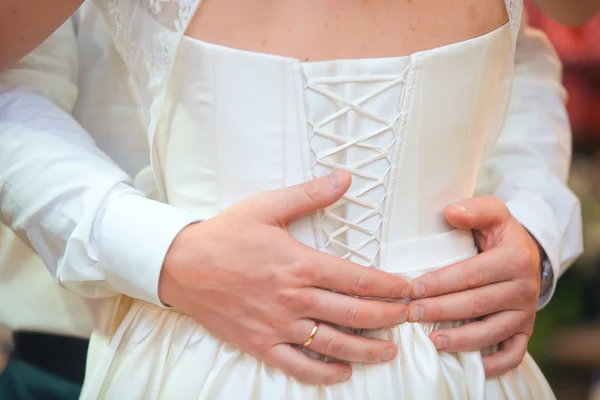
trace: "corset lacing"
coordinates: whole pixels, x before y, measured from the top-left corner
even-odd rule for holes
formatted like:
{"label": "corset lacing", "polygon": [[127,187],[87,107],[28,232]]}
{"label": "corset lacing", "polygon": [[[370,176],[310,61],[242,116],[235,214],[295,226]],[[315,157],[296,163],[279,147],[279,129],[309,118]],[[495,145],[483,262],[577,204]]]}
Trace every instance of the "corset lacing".
{"label": "corset lacing", "polygon": [[[343,198],[319,214],[325,243],[325,250],[334,254],[362,265],[377,268],[379,264],[378,257],[380,246],[385,204],[393,161],[394,150],[400,138],[399,127],[401,97],[394,115],[386,116],[368,109],[364,104],[401,84],[404,89],[408,67],[398,75],[382,75],[353,77],[306,79],[304,89],[319,94],[338,106],[338,110],[319,121],[312,121],[307,117],[310,135],[309,139],[312,162],[311,168],[314,178],[342,168],[352,174],[353,184]],[[346,137],[327,130],[329,124],[346,116],[353,112],[359,118],[368,118],[377,123],[378,128],[362,132],[356,137]],[[358,83],[379,84],[377,88],[356,99],[346,99],[332,90],[334,86]],[[327,139],[328,146],[314,146],[317,138]],[[345,162],[349,152],[354,150],[353,161]],[[372,167],[376,163],[386,163],[375,171]],[[353,208],[352,217],[347,216],[349,207]],[[377,195],[366,196],[377,190]],[[350,234],[356,239],[347,240]]]}

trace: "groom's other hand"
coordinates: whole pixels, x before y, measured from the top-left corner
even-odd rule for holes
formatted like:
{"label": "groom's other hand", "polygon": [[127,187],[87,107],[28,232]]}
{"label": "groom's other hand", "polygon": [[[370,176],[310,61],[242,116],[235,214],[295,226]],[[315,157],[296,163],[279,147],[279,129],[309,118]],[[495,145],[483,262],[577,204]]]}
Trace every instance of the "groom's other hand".
{"label": "groom's other hand", "polygon": [[396,302],[373,300],[355,297],[395,299],[406,297],[409,286],[405,280],[378,270],[361,266],[301,244],[286,229],[288,225],[334,203],[342,197],[350,185],[350,175],[342,170],[331,175],[296,186],[259,194],[233,206],[206,221],[186,227],[175,240],[166,257],[159,284],[159,295],[162,300],[193,318],[216,337],[304,382],[315,384],[331,384],[349,379],[351,373],[350,366],[344,363],[324,362],[309,358],[299,349],[311,335],[316,321],[322,321],[311,343],[306,346],[309,350],[343,361],[365,363],[380,363],[392,360],[397,352],[396,345],[389,341],[370,339],[342,332],[332,325],[369,329],[391,327],[406,320],[406,305]]}
{"label": "groom's other hand", "polygon": [[413,300],[409,306],[409,321],[439,321],[473,319],[479,320],[456,328],[435,331],[429,336],[438,350],[447,352],[477,350],[499,344],[499,351],[483,358],[485,370],[488,377],[498,376],[515,368],[522,362],[534,326],[541,280],[541,252],[537,243],[532,237],[511,214],[503,202],[495,197],[487,196],[466,200],[446,208],[445,215],[449,224],[458,229],[472,229],[481,253],[474,257],[439,270],[425,274],[411,282],[411,296]]}

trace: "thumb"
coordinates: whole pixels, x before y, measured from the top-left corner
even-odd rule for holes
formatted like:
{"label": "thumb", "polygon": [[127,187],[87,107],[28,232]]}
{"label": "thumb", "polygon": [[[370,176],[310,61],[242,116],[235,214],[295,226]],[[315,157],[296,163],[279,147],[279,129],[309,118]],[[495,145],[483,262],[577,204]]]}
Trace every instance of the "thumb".
{"label": "thumb", "polygon": [[447,222],[452,226],[458,229],[470,229],[481,230],[506,221],[506,219],[510,217],[510,213],[504,203],[498,198],[491,196],[485,196],[481,197],[477,197],[461,201],[453,205],[447,206],[444,212]]}
{"label": "thumb", "polygon": [[333,204],[341,198],[350,186],[351,180],[351,175],[347,172],[343,170],[339,170],[320,178],[314,179],[298,185],[269,192],[264,195],[269,197],[263,202],[265,214],[271,223],[286,226],[290,223],[312,214],[317,211]]}

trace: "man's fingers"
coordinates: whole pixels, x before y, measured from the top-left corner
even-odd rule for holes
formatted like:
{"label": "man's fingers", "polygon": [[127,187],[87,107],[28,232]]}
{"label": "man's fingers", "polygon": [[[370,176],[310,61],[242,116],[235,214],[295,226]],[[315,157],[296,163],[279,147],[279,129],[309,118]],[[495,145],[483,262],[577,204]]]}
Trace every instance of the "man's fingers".
{"label": "man's fingers", "polygon": [[516,368],[521,364],[526,353],[529,337],[524,333],[520,333],[513,336],[501,344],[500,351],[483,357],[483,363],[486,374],[486,377],[490,378],[498,376]]}
{"label": "man's fingers", "polygon": [[278,344],[270,349],[265,356],[265,361],[272,366],[281,370],[287,375],[307,384],[322,385],[329,385],[345,381],[351,377],[351,370],[349,366],[344,364],[331,362],[327,363],[318,360],[310,359],[299,350],[294,348],[288,344]]}
{"label": "man's fingers", "polygon": [[290,299],[286,300],[297,304],[294,308],[299,309],[302,317],[326,321],[334,324],[357,329],[375,329],[388,328],[407,321],[406,305],[397,302],[363,299],[319,289],[313,289],[307,288],[291,294]]}
{"label": "man's fingers", "polygon": [[471,351],[484,349],[499,344],[511,337],[522,329],[523,323],[526,318],[520,311],[508,311],[490,315],[480,321],[469,323],[457,328],[452,328],[435,331],[430,335],[430,338],[438,350],[446,352]]}
{"label": "man's fingers", "polygon": [[[359,336],[345,333],[322,322],[318,328],[313,340],[308,347],[311,351],[340,360],[349,362],[366,363],[380,363],[389,361],[395,357],[397,349],[393,343],[386,341],[375,339],[369,339]],[[316,323],[312,320],[300,320],[290,326],[291,342],[296,344],[303,345]]]}
{"label": "man's fingers", "polygon": [[511,279],[516,275],[514,270],[517,266],[517,260],[513,261],[504,249],[500,248],[495,248],[455,264],[425,274],[415,279],[411,283],[411,297],[415,298],[432,297],[471,289]]}
{"label": "man's fingers", "polygon": [[519,282],[507,281],[472,289],[468,291],[463,291],[436,297],[414,300],[409,305],[408,320],[412,322],[438,322],[442,321],[471,319],[491,314],[496,312],[517,309],[519,305],[523,303],[524,294],[519,293],[521,284]]}
{"label": "man's fingers", "polygon": [[373,268],[365,267],[329,254],[309,249],[313,255],[309,263],[300,267],[303,271],[298,271],[302,280],[301,284],[312,287],[318,287],[360,297],[365,297],[387,299],[399,299],[408,297],[410,288],[409,282],[398,276]]}
{"label": "man's fingers", "polygon": [[464,200],[456,204],[446,207],[445,212],[445,216],[449,224],[458,229],[475,229],[480,230],[502,222],[509,218],[510,214],[504,203],[500,199],[490,196],[482,196]]}
{"label": "man's fingers", "polygon": [[314,179],[298,185],[268,192],[261,193],[253,198],[252,205],[256,207],[255,213],[264,218],[266,222],[284,227],[293,222],[301,219],[333,204],[341,198],[350,186],[351,180],[350,174],[342,169],[321,178]]}

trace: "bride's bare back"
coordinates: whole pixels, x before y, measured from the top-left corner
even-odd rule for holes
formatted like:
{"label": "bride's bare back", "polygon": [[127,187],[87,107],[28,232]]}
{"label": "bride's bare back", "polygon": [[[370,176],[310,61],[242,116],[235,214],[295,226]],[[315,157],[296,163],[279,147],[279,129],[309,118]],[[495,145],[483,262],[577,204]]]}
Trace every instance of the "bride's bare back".
{"label": "bride's bare back", "polygon": [[506,22],[508,18],[504,0],[328,0],[204,0],[190,24],[187,35],[209,42],[235,48],[292,57],[307,61],[334,59],[402,56],[479,36],[497,28]]}

